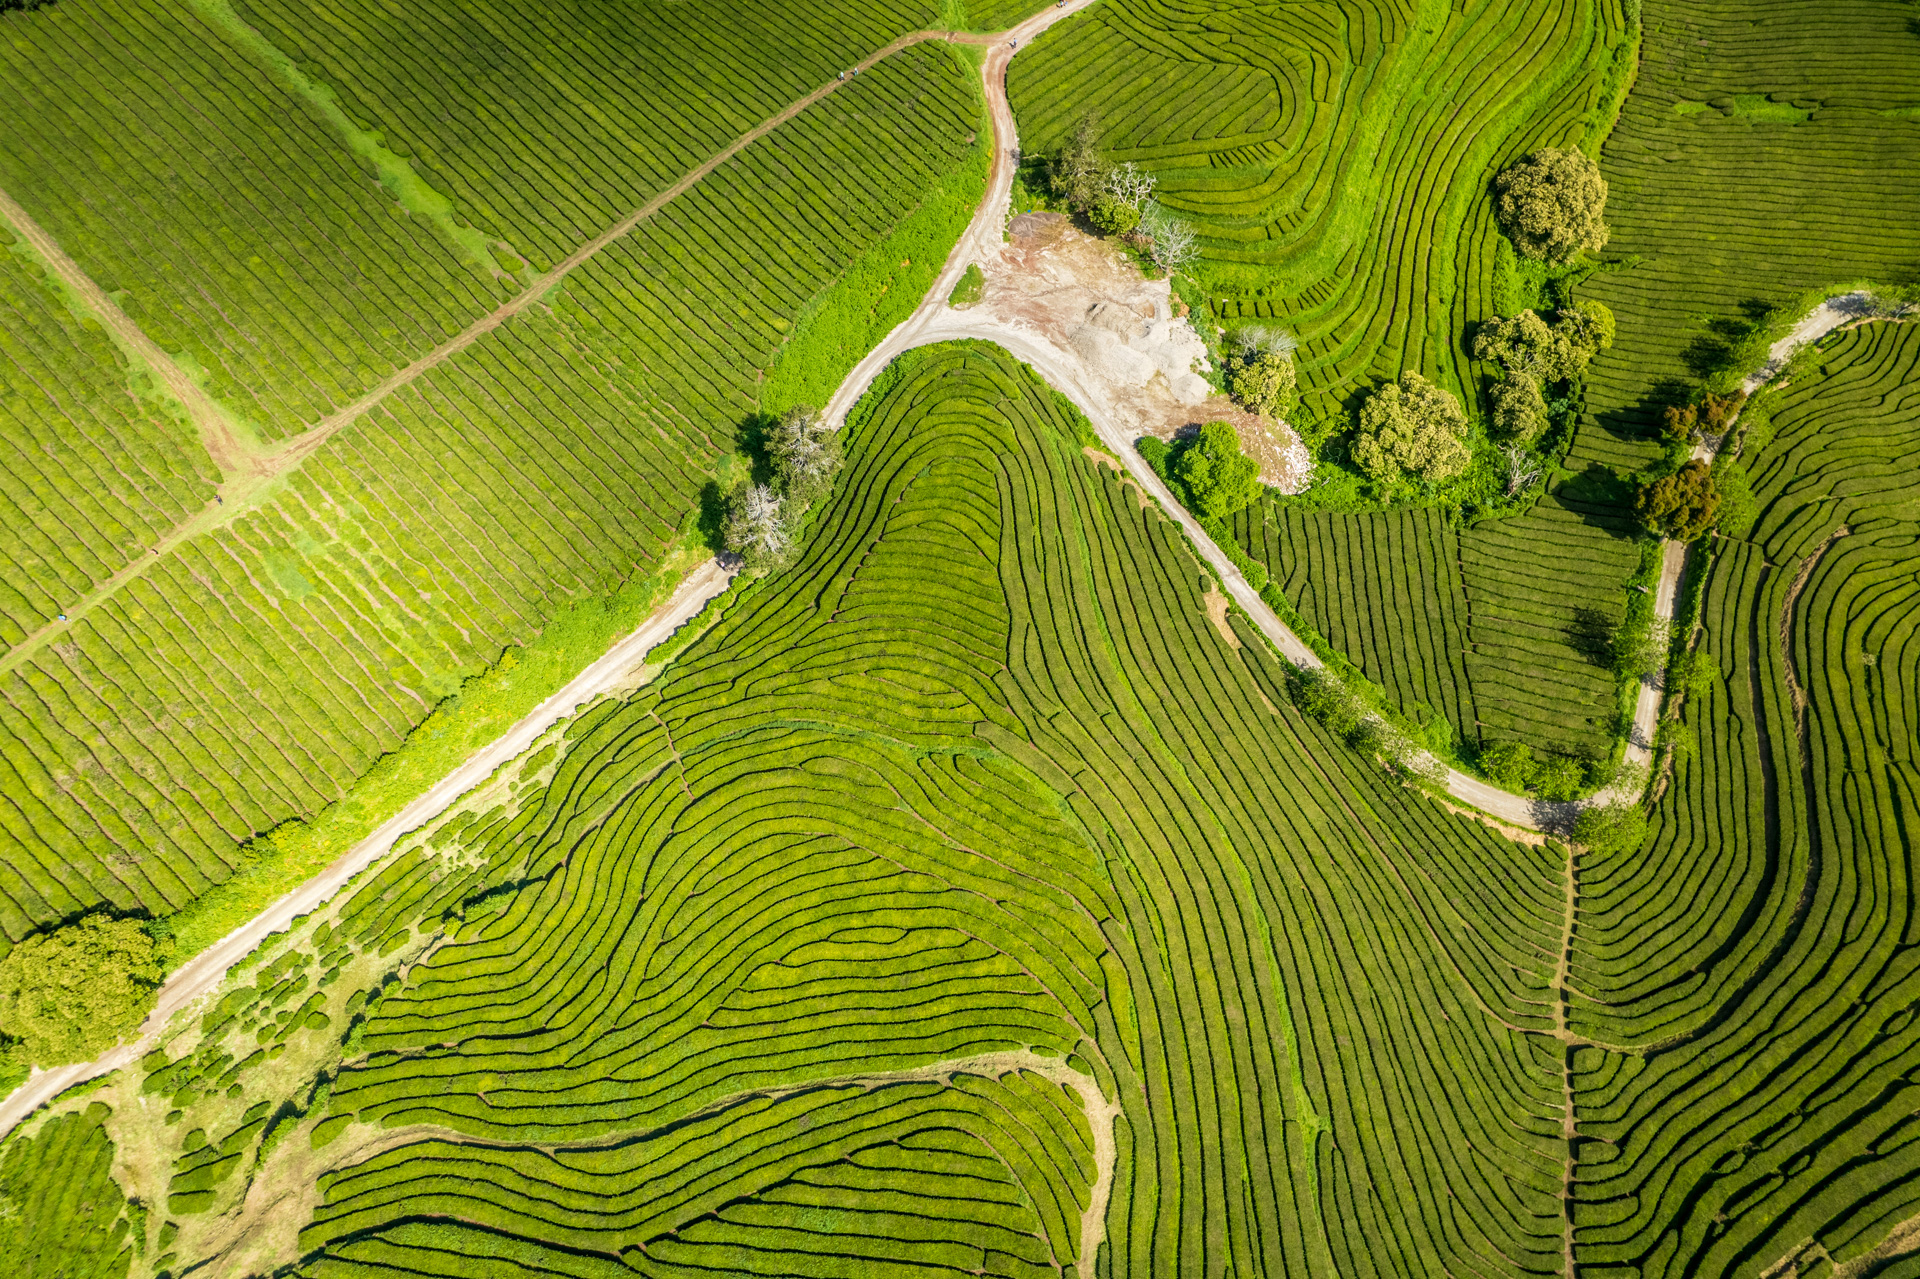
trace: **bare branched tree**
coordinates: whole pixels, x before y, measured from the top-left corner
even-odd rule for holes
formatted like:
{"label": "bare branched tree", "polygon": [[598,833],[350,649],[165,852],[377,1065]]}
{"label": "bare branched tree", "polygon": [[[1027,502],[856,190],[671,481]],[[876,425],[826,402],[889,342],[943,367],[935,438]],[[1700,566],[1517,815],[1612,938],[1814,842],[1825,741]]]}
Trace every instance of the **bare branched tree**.
{"label": "bare branched tree", "polygon": [[1290,356],[1298,349],[1298,340],[1288,329],[1263,326],[1250,326],[1235,331],[1231,340],[1236,343],[1242,353],[1249,356],[1263,354]]}
{"label": "bare branched tree", "polygon": [[1121,201],[1137,212],[1141,211],[1151,197],[1157,181],[1153,175],[1140,169],[1132,162],[1127,162],[1107,172],[1105,183],[1105,190],[1107,194]]}
{"label": "bare branched tree", "polygon": [[823,414],[804,404],[788,410],[772,429],[769,448],[783,493],[804,506],[817,500],[829,490],[841,460],[838,433],[830,427]]}
{"label": "bare branched tree", "polygon": [[737,489],[731,501],[724,535],[727,548],[742,557],[748,573],[762,573],[783,564],[792,548],[791,532],[788,526],[783,498],[769,486],[751,483]]}
{"label": "bare branched tree", "polygon": [[1170,275],[1192,260],[1198,253],[1197,238],[1190,225],[1172,215],[1158,204],[1148,204],[1142,214],[1140,228],[1151,240],[1149,252],[1155,263]]}
{"label": "bare branched tree", "polygon": [[1504,451],[1507,470],[1507,493],[1509,497],[1516,496],[1538,481],[1543,473],[1541,462],[1520,445],[1509,445]]}

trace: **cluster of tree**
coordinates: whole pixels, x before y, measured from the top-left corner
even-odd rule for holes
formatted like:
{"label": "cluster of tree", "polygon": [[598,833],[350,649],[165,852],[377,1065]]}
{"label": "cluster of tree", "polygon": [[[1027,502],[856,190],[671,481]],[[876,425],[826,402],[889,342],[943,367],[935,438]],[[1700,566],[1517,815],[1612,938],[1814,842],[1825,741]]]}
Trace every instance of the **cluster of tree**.
{"label": "cluster of tree", "polygon": [[30,11],[50,6],[54,0],[0,0],[0,13],[12,10]]}
{"label": "cluster of tree", "polygon": [[1243,452],[1237,434],[1229,423],[1217,420],[1203,425],[1197,435],[1184,442],[1168,459],[1168,471],[1185,487],[1188,507],[1205,520],[1222,520],[1255,501],[1260,491],[1257,463]]}
{"label": "cluster of tree", "polygon": [[1098,116],[1091,113],[1083,116],[1059,151],[1050,159],[1048,172],[1054,193],[1102,233],[1127,239],[1169,274],[1192,260],[1199,248],[1192,228],[1152,200],[1157,179],[1131,162],[1112,166],[1101,152]]}
{"label": "cluster of tree", "polygon": [[1690,542],[1702,536],[1715,525],[1722,503],[1722,494],[1709,467],[1702,461],[1692,459],[1675,472],[1658,478],[1642,487],[1636,497],[1636,513],[1648,530],[1677,541]]}
{"label": "cluster of tree", "polygon": [[1547,388],[1577,379],[1598,352],[1612,346],[1617,328],[1611,311],[1598,301],[1584,301],[1557,312],[1551,322],[1533,311],[1524,311],[1509,320],[1496,316],[1481,326],[1474,343],[1475,358],[1498,365],[1504,376],[1491,387],[1492,423],[1494,434],[1526,445],[1539,437],[1548,424]]}
{"label": "cluster of tree", "polygon": [[1481,771],[1497,785],[1514,792],[1530,791],[1545,800],[1562,801],[1573,799],[1587,782],[1586,769],[1580,760],[1563,755],[1538,756],[1525,742],[1507,741],[1486,746],[1479,754],[1478,761]]}
{"label": "cluster of tree", "polygon": [[1466,471],[1470,458],[1467,418],[1458,397],[1409,370],[1396,381],[1377,388],[1361,405],[1351,454],[1356,464],[1374,481],[1391,485],[1409,476],[1432,484],[1454,478]]}
{"label": "cluster of tree", "polygon": [[1225,359],[1225,382],[1228,393],[1244,407],[1255,413],[1283,418],[1292,411],[1297,401],[1297,371],[1292,357],[1298,343],[1288,332],[1257,329],[1242,330],[1235,335],[1235,342]]}
{"label": "cluster of tree", "polygon": [[741,482],[730,495],[723,533],[725,548],[740,558],[743,572],[757,577],[786,565],[796,545],[798,530],[809,506],[829,493],[842,460],[840,437],[819,412],[808,406],[794,406],[774,424],[766,444],[773,472],[772,483]]}
{"label": "cluster of tree", "polygon": [[71,925],[26,938],[0,962],[0,1040],[4,1040],[7,1063],[17,1072],[36,1065],[45,1068],[95,1058],[140,1024],[164,971],[153,940],[138,921],[91,915]]}
{"label": "cluster of tree", "polygon": [[1610,238],[1604,220],[1607,186],[1596,163],[1580,150],[1548,148],[1532,153],[1509,166],[1495,178],[1496,217],[1518,251],[1527,256],[1559,265],[1582,252],[1598,252]]}
{"label": "cluster of tree", "polygon": [[1746,398],[1744,390],[1728,394],[1707,394],[1698,404],[1668,405],[1662,413],[1662,432],[1667,439],[1677,443],[1690,441],[1702,435],[1720,436],[1730,429],[1740,412]]}

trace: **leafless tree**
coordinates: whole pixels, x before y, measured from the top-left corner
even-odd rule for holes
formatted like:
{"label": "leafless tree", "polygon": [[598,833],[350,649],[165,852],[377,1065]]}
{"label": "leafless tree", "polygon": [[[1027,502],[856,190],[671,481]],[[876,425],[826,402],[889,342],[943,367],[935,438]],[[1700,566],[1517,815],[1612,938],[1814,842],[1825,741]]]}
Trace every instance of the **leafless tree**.
{"label": "leafless tree", "polygon": [[1508,445],[1504,452],[1508,475],[1507,482],[1507,493],[1509,497],[1516,496],[1539,480],[1543,472],[1541,464],[1537,458],[1519,445]]}
{"label": "leafless tree", "polygon": [[1127,162],[1110,170],[1105,178],[1105,190],[1107,194],[1123,202],[1136,211],[1140,211],[1151,197],[1157,181],[1153,175],[1140,169],[1132,162]]}
{"label": "leafless tree", "polygon": [[1299,344],[1297,338],[1287,329],[1262,326],[1251,326],[1234,331],[1232,339],[1246,355],[1269,354],[1280,356],[1291,356],[1297,349]]}
{"label": "leafless tree", "polygon": [[782,496],[766,485],[742,485],[731,502],[725,532],[725,542],[728,549],[741,556],[748,572],[759,573],[782,565],[793,546]]}
{"label": "leafless tree", "polygon": [[1140,226],[1151,241],[1149,252],[1155,263],[1170,275],[1192,260],[1198,253],[1196,236],[1190,225],[1173,216],[1158,204],[1148,204],[1142,214]]}

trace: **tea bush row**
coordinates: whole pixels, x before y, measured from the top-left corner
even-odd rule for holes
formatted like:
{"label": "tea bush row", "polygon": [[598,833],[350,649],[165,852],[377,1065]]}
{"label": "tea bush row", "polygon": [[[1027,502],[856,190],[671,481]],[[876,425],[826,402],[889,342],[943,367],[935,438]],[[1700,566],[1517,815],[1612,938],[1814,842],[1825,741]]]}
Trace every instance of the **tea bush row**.
{"label": "tea bush row", "polygon": [[943,48],[918,46],[898,54],[743,153],[568,279],[548,305],[523,314],[392,396],[312,457],[271,504],[179,549],[0,681],[0,738],[8,801],[0,811],[0,931],[11,937],[103,902],[125,911],[169,912],[227,878],[247,838],[334,800],[467,678],[571,605],[592,601],[650,570],[696,506],[699,486],[756,410],[755,389],[797,313],[912,207],[917,194],[967,157],[977,125],[961,65]]}
{"label": "tea bush row", "polygon": [[[886,1273],[882,1260],[945,1261],[964,1220],[974,1268],[1016,1275],[1047,1256],[1004,1232],[1045,1239],[1060,1263],[1072,1261],[1084,1183],[1065,1155],[1091,1147],[1084,1114],[1052,1090],[1042,1142],[1061,1152],[1023,1173],[980,1104],[1025,1083],[888,1086],[848,1098],[897,1126],[875,1127],[928,1202],[918,1225],[885,1217],[893,1200],[858,1173],[837,1114],[801,1130],[794,1110],[845,1094],[836,1079],[1027,1047],[1086,1070],[1122,1108],[1104,1264],[1115,1274],[1417,1269],[1495,1256],[1546,1271],[1558,1260],[1560,1060],[1532,1034],[1553,1025],[1552,950],[1564,924],[1560,859],[1428,806],[1288,710],[1280,663],[1240,618],[1224,634],[1206,616],[1207,577],[1174,526],[1083,449],[1092,436],[1035,378],[993,347],[934,347],[898,360],[852,417],[847,466],[793,567],[748,589],[660,680],[583,718],[548,784],[505,813],[407,856],[349,906],[367,938],[451,893],[497,893],[381,999],[330,1094],[335,1115],[440,1126],[442,1134],[339,1169],[302,1244],[317,1275],[381,1266],[448,1274],[498,1256],[562,1268],[583,1249],[655,1269],[739,1266],[743,1246],[808,1257],[808,1273]],[[824,1185],[841,1186],[835,1223],[787,1215]],[[1033,1208],[981,1205],[980,1195],[1013,1177]],[[986,1139],[1006,1170],[920,1151],[967,1152]]]}

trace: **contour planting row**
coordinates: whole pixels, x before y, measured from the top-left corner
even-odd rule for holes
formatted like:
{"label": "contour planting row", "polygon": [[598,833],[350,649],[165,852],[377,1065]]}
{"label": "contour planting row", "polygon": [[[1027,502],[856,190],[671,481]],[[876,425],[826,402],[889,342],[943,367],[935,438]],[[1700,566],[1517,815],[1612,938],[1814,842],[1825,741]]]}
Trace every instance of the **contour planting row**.
{"label": "contour planting row", "polygon": [[[834,1081],[1030,1047],[1091,1076],[1122,1108],[1105,1240],[1113,1274],[1449,1267],[1553,1269],[1558,1257],[1562,1085],[1550,987],[1564,912],[1563,858],[1519,846],[1410,796],[1288,710],[1282,670],[1251,628],[1209,621],[1206,577],[1171,524],[1083,448],[1091,433],[1034,378],[992,348],[940,346],[898,361],[852,418],[849,464],[794,567],[747,590],[659,682],[581,717],[549,783],[407,855],[348,907],[362,944],[401,945],[406,920],[469,899],[450,936],[379,1001],[330,1093],[335,1118],[427,1126],[394,1151],[344,1161],[303,1244],[313,1274],[384,1265],[446,1275],[490,1256],[560,1267],[587,1253],[641,1267],[741,1265],[745,1248],[777,1250],[811,1273],[881,1273],[902,1259],[1013,1274],[1071,1259],[1088,1164],[1016,1155],[1005,1090],[1031,1088],[1061,1151],[1090,1148],[1083,1115],[1064,1093],[1011,1078],[845,1091]],[[903,1222],[841,1125],[888,1114],[891,1168],[926,1190],[923,1216]],[[830,1185],[838,1218],[794,1218]],[[472,1225],[420,1225],[420,1204]]]}
{"label": "contour planting row", "polygon": [[1240,545],[1268,568],[1273,582],[1313,628],[1375,682],[1411,717],[1436,712],[1467,738],[1475,738],[1478,719],[1466,665],[1470,642],[1466,598],[1461,579],[1460,538],[1439,510],[1419,509],[1348,514],[1317,511],[1267,500],[1235,517]]}
{"label": "contour planting row", "polygon": [[9,145],[0,157],[0,184],[136,319],[157,344],[206,376],[208,390],[269,438],[296,432],[504,300],[507,284],[468,262],[432,225],[397,206],[314,110],[231,42],[193,7],[136,0],[85,0],[0,18],[0,93],[13,103]]}
{"label": "contour planting row", "polygon": [[1412,367],[1457,390],[1468,380],[1467,326],[1492,314],[1496,248],[1486,184],[1505,163],[1542,146],[1578,144],[1604,131],[1631,59],[1625,11],[1615,0],[1531,0],[1524,4],[1475,3],[1419,12],[1359,0],[1279,7],[1228,0],[1097,6],[1050,32],[1011,66],[1009,88],[1028,150],[1050,151],[1096,99],[1104,103],[1102,132],[1115,160],[1135,160],[1159,176],[1158,199],[1192,221],[1201,236],[1202,260],[1196,270],[1224,318],[1286,325],[1298,334],[1304,410],[1309,416],[1335,416],[1356,387]]}
{"label": "contour planting row", "polygon": [[1920,985],[1914,907],[1903,887],[1912,877],[1920,645],[1915,640],[1920,499],[1909,461],[1920,448],[1920,327],[1876,325],[1830,340],[1744,441],[1762,513],[1748,540],[1722,544],[1710,567],[1701,649],[1711,655],[1712,689],[1687,703],[1686,730],[1696,749],[1678,763],[1649,847],[1616,857],[1582,859],[1582,915],[1573,950],[1573,1025],[1612,1042],[1649,1045],[1634,1057],[1590,1057],[1579,1099],[1583,1145],[1576,1212],[1584,1268],[1598,1274],[1720,1273],[1768,1267],[1788,1257],[1852,1265],[1920,1211],[1920,1144],[1912,1140]]}
{"label": "contour planting row", "polygon": [[[963,67],[943,48],[920,45],[897,55],[748,150],[572,276],[553,297],[433,370],[329,442],[268,506],[174,552],[0,682],[8,795],[0,931],[10,937],[106,901],[123,910],[173,911],[229,874],[240,841],[337,797],[469,675],[539,632],[561,609],[645,576],[695,504],[698,487],[755,412],[755,384],[805,304],[912,208],[916,195],[966,159],[977,125]],[[769,266],[749,267],[738,246],[757,245]]]}
{"label": "contour planting row", "polygon": [[[239,11],[278,47],[338,93],[349,114],[382,137],[486,235],[511,245],[540,270],[547,269],[737,137],[904,33],[941,25],[937,7],[917,0],[819,3],[800,9],[766,0],[717,7],[668,3],[629,5],[593,0],[557,7],[518,0],[493,0],[481,8],[446,1],[370,8],[322,0],[241,0]],[[930,79],[922,89],[937,94],[943,86]]]}

